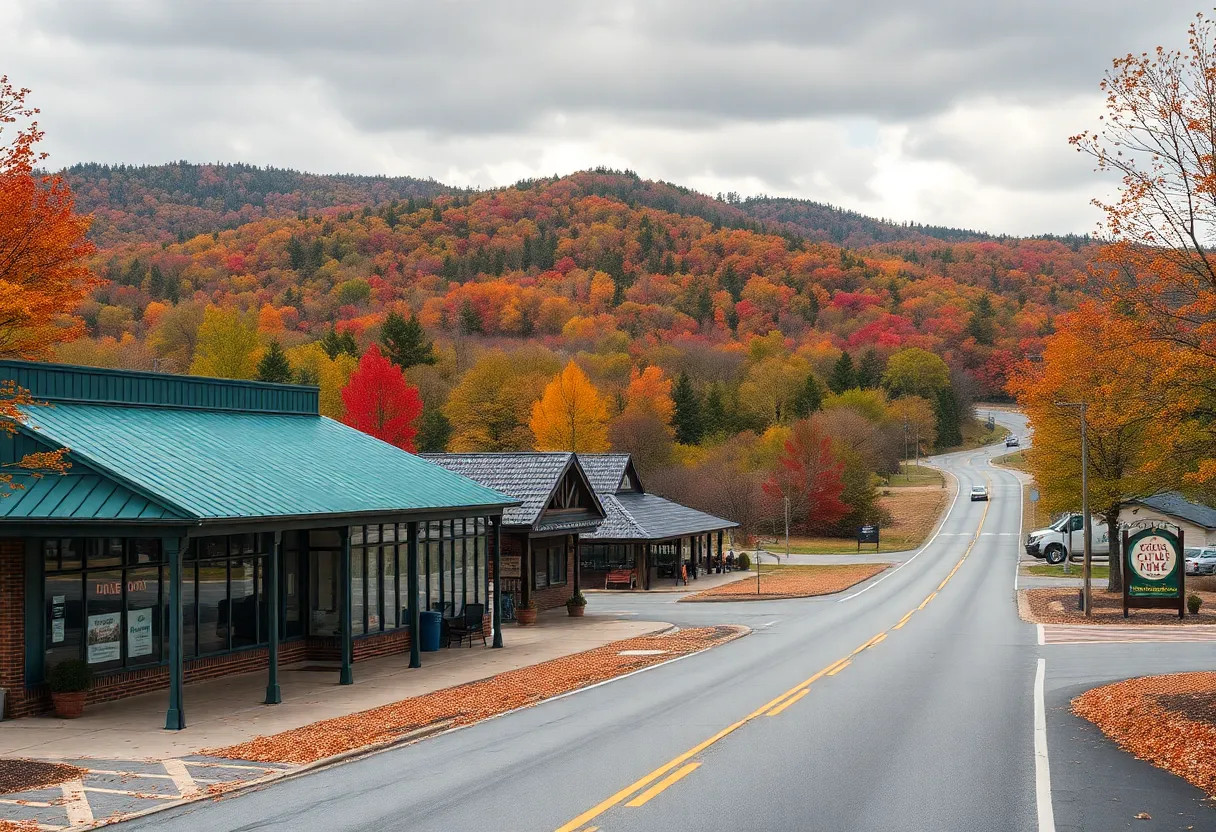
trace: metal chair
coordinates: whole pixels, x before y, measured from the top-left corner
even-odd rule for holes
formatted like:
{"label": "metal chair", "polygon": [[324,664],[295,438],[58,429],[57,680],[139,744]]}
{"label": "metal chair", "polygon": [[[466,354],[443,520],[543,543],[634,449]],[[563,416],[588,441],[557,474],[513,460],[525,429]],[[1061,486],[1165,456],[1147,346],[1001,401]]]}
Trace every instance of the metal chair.
{"label": "metal chair", "polygon": [[484,647],[486,643],[485,620],[485,604],[465,604],[463,618],[453,619],[449,622],[448,633],[448,646],[451,647],[451,641],[455,639],[458,645],[467,637],[471,648],[474,637],[482,637]]}

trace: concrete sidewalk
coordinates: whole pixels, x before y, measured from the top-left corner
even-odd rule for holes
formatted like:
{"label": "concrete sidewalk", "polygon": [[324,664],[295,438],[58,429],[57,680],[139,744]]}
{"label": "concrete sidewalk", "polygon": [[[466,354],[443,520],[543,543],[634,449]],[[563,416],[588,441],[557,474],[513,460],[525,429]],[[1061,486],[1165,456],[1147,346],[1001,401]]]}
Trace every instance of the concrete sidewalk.
{"label": "concrete sidewalk", "polygon": [[611,642],[665,630],[669,624],[621,619],[613,615],[596,615],[592,609],[584,618],[569,618],[564,609],[543,613],[534,627],[504,626],[504,649],[456,647],[423,654],[423,668],[409,670],[407,654],[372,659],[354,664],[355,685],[339,686],[337,667],[318,667],[318,662],[281,669],[282,705],[263,705],[267,674],[262,671],[187,685],[183,699],[188,728],[180,731],[163,730],[168,693],[163,690],[114,702],[90,705],[79,720],[61,720],[46,716],[0,722],[0,757],[55,759],[93,758],[159,760],[195,755],[202,749],[234,745],[260,735],[272,734],[481,679],[602,646]]}

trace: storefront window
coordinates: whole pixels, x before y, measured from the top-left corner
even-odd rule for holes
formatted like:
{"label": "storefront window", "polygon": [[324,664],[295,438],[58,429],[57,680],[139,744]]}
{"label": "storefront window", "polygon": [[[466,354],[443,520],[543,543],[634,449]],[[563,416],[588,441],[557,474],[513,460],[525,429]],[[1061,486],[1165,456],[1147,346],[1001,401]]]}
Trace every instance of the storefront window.
{"label": "storefront window", "polygon": [[626,544],[608,544],[582,543],[580,547],[580,560],[581,568],[598,571],[609,571],[617,569],[632,568],[635,564],[632,547]]}
{"label": "storefront window", "polygon": [[84,659],[95,672],[161,662],[166,627],[161,542],[155,539],[44,539],[42,546],[44,570],[44,665],[47,669],[66,659]]}
{"label": "storefront window", "polygon": [[533,542],[533,575],[534,579],[533,588],[540,589],[550,586],[561,585],[567,583],[567,551],[566,542],[564,538],[557,541],[549,541]]}

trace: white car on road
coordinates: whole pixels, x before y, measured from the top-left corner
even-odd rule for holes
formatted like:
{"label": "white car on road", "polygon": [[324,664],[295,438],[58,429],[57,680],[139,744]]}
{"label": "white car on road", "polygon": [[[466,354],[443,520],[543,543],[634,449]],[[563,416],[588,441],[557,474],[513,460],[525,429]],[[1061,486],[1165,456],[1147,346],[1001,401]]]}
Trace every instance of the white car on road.
{"label": "white car on road", "polygon": [[983,485],[977,485],[972,487],[970,494],[971,501],[989,501],[989,494],[987,486]]}

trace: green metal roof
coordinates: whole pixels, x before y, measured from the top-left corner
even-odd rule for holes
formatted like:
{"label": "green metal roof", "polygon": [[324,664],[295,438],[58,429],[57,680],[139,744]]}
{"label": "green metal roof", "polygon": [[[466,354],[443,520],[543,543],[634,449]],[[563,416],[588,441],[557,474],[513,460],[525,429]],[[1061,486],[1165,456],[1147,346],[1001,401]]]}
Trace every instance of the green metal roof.
{"label": "green metal roof", "polygon": [[52,474],[39,478],[29,474],[14,475],[14,482],[23,486],[0,498],[0,520],[44,520],[67,521],[98,520],[123,521],[181,521],[184,517],[108,478],[91,473],[72,472],[62,476]]}
{"label": "green metal roof", "polygon": [[[69,447],[69,457],[142,498],[169,516],[205,520],[432,511],[471,508],[499,508],[516,505],[518,501],[326,417],[313,416],[70,403],[26,408],[29,434],[49,444]],[[0,518],[39,520],[60,516],[43,512],[66,510],[68,496],[90,484],[49,475],[34,488],[50,483],[53,490],[35,502],[33,490],[0,511]],[[110,519],[106,502],[98,503],[83,492],[74,516],[80,518],[91,505],[94,519]]]}

